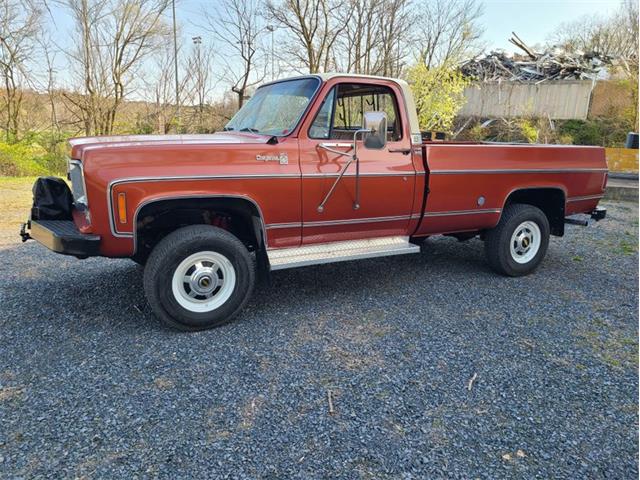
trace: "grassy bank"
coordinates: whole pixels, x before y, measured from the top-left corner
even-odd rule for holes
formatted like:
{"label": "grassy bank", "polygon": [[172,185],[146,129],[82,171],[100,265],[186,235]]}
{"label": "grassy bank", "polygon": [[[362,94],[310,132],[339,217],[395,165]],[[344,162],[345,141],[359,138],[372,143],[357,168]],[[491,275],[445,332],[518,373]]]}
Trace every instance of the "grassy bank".
{"label": "grassy bank", "polygon": [[25,222],[28,217],[32,202],[32,194],[31,189],[36,177],[0,177],[0,210],[2,213],[0,216],[0,245],[5,245],[16,242],[21,223]]}

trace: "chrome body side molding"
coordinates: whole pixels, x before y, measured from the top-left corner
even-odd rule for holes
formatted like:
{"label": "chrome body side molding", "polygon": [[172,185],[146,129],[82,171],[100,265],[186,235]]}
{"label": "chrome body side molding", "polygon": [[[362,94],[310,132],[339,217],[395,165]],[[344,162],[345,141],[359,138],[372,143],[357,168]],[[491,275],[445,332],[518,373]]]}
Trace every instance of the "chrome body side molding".
{"label": "chrome body side molding", "polygon": [[582,173],[605,172],[609,170],[605,168],[566,168],[564,169],[478,169],[470,170],[468,169],[464,170],[460,169],[458,170],[432,170],[428,173],[432,175],[467,174],[530,174],[541,173],[545,174],[562,173]]}
{"label": "chrome body side molding", "polygon": [[429,212],[425,212],[423,217],[455,216],[460,215],[488,214],[497,214],[501,213],[501,209],[478,209],[474,210],[465,210],[451,211]]}
{"label": "chrome body side molding", "polygon": [[568,203],[572,202],[576,202],[588,200],[594,200],[603,198],[604,194],[598,194],[600,195],[595,195],[581,196],[571,197],[567,198],[566,202]]}
{"label": "chrome body side molding", "polygon": [[[281,223],[267,224],[266,229],[305,228],[329,226],[350,224],[373,223],[389,222],[418,219],[422,216],[419,212],[408,215],[377,217],[370,217],[325,221]],[[425,212],[423,216],[428,217],[454,216],[463,215],[486,214],[497,214],[501,212],[501,209],[478,209],[474,210],[447,211],[429,212]]]}

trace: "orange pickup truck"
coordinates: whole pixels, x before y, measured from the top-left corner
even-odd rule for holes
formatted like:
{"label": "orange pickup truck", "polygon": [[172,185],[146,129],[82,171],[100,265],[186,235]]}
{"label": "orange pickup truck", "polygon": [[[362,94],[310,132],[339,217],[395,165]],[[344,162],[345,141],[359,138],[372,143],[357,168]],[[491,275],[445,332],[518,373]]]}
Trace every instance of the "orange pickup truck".
{"label": "orange pickup truck", "polygon": [[145,266],[144,289],[152,309],[164,323],[186,331],[214,327],[232,319],[246,305],[259,272],[324,263],[420,252],[419,242],[430,235],[450,235],[462,240],[478,236],[484,241],[488,263],[499,273],[514,276],[525,275],[539,266],[548,248],[549,235],[563,236],[565,223],[588,223],[569,216],[584,212],[599,221],[607,212],[596,206],[604,193],[607,177],[604,149],[595,147],[423,141],[410,88],[403,80],[342,74],[321,74],[286,79],[262,85],[220,133],[205,135],[92,137],[73,139],[68,175],[72,189],[61,178],[40,178],[34,186],[34,203],[29,221],[21,228],[23,240],[33,238],[58,253],[84,258],[89,256],[128,257]]}

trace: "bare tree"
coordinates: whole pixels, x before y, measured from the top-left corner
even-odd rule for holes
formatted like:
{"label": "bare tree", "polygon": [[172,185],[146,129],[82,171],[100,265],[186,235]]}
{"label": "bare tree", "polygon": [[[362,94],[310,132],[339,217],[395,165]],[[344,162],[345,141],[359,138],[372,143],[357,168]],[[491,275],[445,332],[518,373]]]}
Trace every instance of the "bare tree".
{"label": "bare tree", "polygon": [[125,96],[125,89],[146,55],[150,53],[159,39],[168,36],[168,29],[162,21],[162,16],[169,6],[169,0],[117,0],[111,15],[107,17],[107,26],[103,37],[106,44],[110,45],[112,52],[110,56],[110,71],[112,84],[113,100],[108,111],[105,128],[106,132],[110,133],[113,129],[117,110]]}
{"label": "bare tree", "polygon": [[382,5],[383,10],[380,14],[381,22],[380,28],[381,50],[379,54],[382,68],[380,72],[383,76],[398,77],[401,75],[409,50],[411,25],[414,19],[414,15],[410,4],[410,0],[383,0]]}
{"label": "bare tree", "polygon": [[[152,125],[151,130],[165,135],[173,128],[177,113],[175,85],[175,69],[173,48],[168,45],[156,52],[148,65],[148,69],[143,81],[146,93],[145,98],[149,101],[146,105],[148,121]],[[183,98],[186,75],[180,75],[179,97]]]}
{"label": "bare tree", "polygon": [[0,77],[3,84],[4,96],[0,111],[5,112],[4,130],[7,141],[14,140],[18,137],[20,125],[20,114],[24,90],[29,80],[29,62],[32,58],[38,44],[38,37],[42,27],[42,11],[39,5],[29,0],[0,0]]}
{"label": "bare tree", "polygon": [[290,35],[289,46],[284,53],[288,58],[293,59],[293,67],[297,64],[304,66],[311,73],[328,71],[333,67],[335,55],[334,49],[340,36],[345,30],[354,12],[354,6],[348,0],[283,0],[279,1],[267,0],[267,10],[269,18],[284,28]]}
{"label": "bare tree", "polygon": [[388,76],[398,76],[404,64],[409,39],[411,12],[409,0],[351,0],[348,5],[352,13],[344,31],[340,36],[334,54],[336,66],[341,70],[361,74],[370,74]]}
{"label": "bare tree", "polygon": [[611,17],[591,16],[587,15],[570,22],[561,24],[555,32],[550,36],[549,43],[563,48],[571,52],[578,50],[586,52],[595,52],[602,55],[630,59],[638,56],[638,0],[626,0]]}
{"label": "bare tree", "polygon": [[65,4],[72,14],[78,33],[78,47],[68,53],[71,64],[76,67],[76,77],[81,80],[80,95],[66,95],[67,99],[75,106],[83,123],[86,134],[109,134],[113,131],[116,115],[137,70],[156,44],[159,39],[167,35],[168,31],[162,20],[162,16],[169,6],[169,0],[66,0]]}
{"label": "bare tree", "polygon": [[209,96],[213,87],[212,81],[213,49],[205,45],[203,46],[201,37],[194,37],[194,44],[191,52],[187,60],[188,97],[193,106],[195,129],[199,132],[204,132],[206,129],[204,125],[204,119],[208,104]]}
{"label": "bare tree", "polygon": [[639,31],[638,17],[639,13],[638,0],[625,0],[613,15],[605,18],[592,16],[582,17],[572,22],[563,24],[551,35],[549,43],[565,49],[570,52],[580,51],[596,53],[614,59],[614,66],[610,67],[612,74],[618,65],[618,71],[623,74],[629,86],[629,99],[630,127],[636,129],[638,124],[638,80],[639,64],[638,51]]}
{"label": "bare tree", "polygon": [[49,104],[50,114],[50,130],[58,135],[60,132],[60,125],[58,117],[58,111],[56,101],[58,96],[58,92],[56,88],[56,71],[54,67],[56,53],[50,46],[52,43],[50,39],[40,41],[40,45],[46,65],[46,80],[43,84],[44,89],[46,92]]}
{"label": "bare tree", "polygon": [[477,0],[431,0],[424,2],[417,11],[417,19],[415,23],[419,30],[416,34],[416,40],[419,45],[419,59],[429,68],[446,64],[457,63],[469,57],[477,54],[483,48],[480,42],[483,31],[478,22],[483,13],[483,9]]}
{"label": "bare tree", "polygon": [[626,74],[634,84],[635,95],[634,99],[634,103],[636,110],[636,118],[633,124],[637,124],[638,88],[639,53],[638,49],[639,41],[639,5],[638,0],[625,0],[614,19],[620,22],[620,41],[621,45],[618,54],[624,59]]}
{"label": "bare tree", "polygon": [[98,126],[99,120],[102,116],[103,102],[107,98],[108,74],[101,55],[100,46],[100,39],[98,33],[99,25],[106,13],[106,5],[102,2],[86,0],[68,0],[66,5],[75,23],[76,36],[78,44],[76,48],[67,52],[68,59],[72,73],[77,81],[73,93],[64,92],[64,98],[68,101],[67,107],[80,122],[85,134],[90,135],[100,130]]}
{"label": "bare tree", "polygon": [[[377,73],[379,66],[374,43],[380,43],[378,36],[380,32],[381,22],[378,13],[382,11],[381,6],[384,0],[352,0],[348,3],[352,13],[350,20],[345,26],[344,33],[338,40],[338,51],[334,53],[335,58],[334,62],[339,66],[342,61],[346,64],[339,69],[349,72],[360,74],[370,74]],[[344,51],[345,55],[338,55]]]}
{"label": "bare tree", "polygon": [[601,55],[612,56],[617,55],[619,48],[619,30],[617,25],[613,25],[609,19],[604,20],[599,16],[585,16],[572,22],[562,24],[551,37],[553,43],[557,46],[572,52],[580,50],[587,52],[596,52]]}
{"label": "bare tree", "polygon": [[225,80],[231,84],[231,89],[238,97],[238,108],[242,107],[248,90],[262,81],[266,76],[266,66],[262,41],[265,31],[259,14],[257,0],[221,0],[219,9],[212,12],[205,12],[207,27],[213,34],[216,40],[225,51],[223,59],[226,69]]}
{"label": "bare tree", "polygon": [[638,0],[625,0],[622,5],[620,12],[621,21],[626,26],[627,30],[626,41],[629,57],[635,57],[637,63],[638,59],[639,31],[640,28],[639,17],[639,4]]}

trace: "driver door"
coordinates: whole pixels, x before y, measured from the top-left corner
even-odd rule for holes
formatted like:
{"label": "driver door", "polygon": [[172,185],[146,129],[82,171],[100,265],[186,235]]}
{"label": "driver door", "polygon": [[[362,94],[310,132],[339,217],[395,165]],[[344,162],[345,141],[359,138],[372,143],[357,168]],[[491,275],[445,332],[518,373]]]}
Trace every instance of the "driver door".
{"label": "driver door", "polygon": [[[416,174],[410,154],[410,137],[406,115],[398,106],[403,104],[401,91],[394,82],[363,79],[355,83],[342,81],[338,78],[326,83],[317,103],[300,131],[300,162],[302,177],[302,243],[307,244],[401,235],[408,235],[409,221],[413,205]],[[360,134],[357,138],[357,153],[360,163],[360,199],[356,206],[356,162],[353,161],[327,200],[327,195],[350,157],[341,155],[330,150],[353,153],[354,133],[363,126],[364,112],[381,111],[387,114],[387,144],[381,149],[365,149]],[[318,208],[324,200],[324,208]]]}

